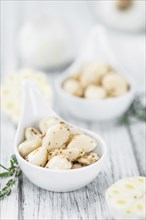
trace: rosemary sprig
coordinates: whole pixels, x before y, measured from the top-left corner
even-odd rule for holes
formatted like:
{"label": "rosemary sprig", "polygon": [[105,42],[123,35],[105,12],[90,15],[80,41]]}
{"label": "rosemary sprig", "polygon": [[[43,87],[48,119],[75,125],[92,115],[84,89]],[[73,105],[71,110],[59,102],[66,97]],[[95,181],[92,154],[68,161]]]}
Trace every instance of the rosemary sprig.
{"label": "rosemary sprig", "polygon": [[144,98],[145,99],[144,95],[140,95],[136,96],[133,102],[128,110],[120,119],[119,123],[121,124],[125,124],[127,125],[133,122],[134,121],[146,121],[146,107],[144,103],[143,102]]}
{"label": "rosemary sprig", "polygon": [[11,167],[7,168],[1,164],[0,163],[0,167],[4,169],[6,171],[1,173],[0,174],[0,178],[9,177],[11,176],[12,178],[8,180],[8,181],[4,187],[0,190],[0,199],[2,199],[6,196],[8,196],[11,192],[11,190],[14,184],[16,183],[17,177],[21,175],[21,170],[19,166],[18,167],[18,163],[15,155],[12,155],[10,161],[10,166]]}

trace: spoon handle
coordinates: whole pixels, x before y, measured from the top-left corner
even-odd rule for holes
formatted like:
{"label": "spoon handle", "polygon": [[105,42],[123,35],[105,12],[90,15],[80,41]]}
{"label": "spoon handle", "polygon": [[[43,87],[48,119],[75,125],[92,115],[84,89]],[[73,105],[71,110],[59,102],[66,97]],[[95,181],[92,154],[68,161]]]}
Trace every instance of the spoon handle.
{"label": "spoon handle", "polygon": [[33,115],[33,117],[40,115],[44,115],[44,113],[45,113],[51,117],[55,117],[57,116],[55,112],[49,107],[44,99],[44,98],[41,94],[39,90],[35,84],[35,83],[29,80],[25,80],[23,83],[23,94],[22,113],[21,117],[25,118],[26,117],[27,119]]}

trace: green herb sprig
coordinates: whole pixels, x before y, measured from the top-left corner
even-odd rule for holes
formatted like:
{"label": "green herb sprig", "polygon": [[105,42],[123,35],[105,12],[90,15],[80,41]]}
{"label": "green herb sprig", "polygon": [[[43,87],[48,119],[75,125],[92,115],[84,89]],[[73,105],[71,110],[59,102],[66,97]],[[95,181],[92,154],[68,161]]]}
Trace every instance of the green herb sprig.
{"label": "green herb sprig", "polygon": [[7,168],[1,164],[0,163],[0,167],[4,169],[6,171],[1,173],[0,174],[0,178],[8,177],[12,177],[13,178],[9,179],[5,186],[0,190],[0,199],[2,199],[6,196],[10,195],[10,194],[12,190],[13,185],[15,184],[18,177],[22,174],[21,170],[19,166],[15,155],[12,155],[10,161],[10,166],[11,167]]}
{"label": "green herb sprig", "polygon": [[144,103],[143,102],[145,98],[145,96],[143,95],[137,95],[134,100],[127,112],[121,117],[119,123],[122,124],[126,124],[126,125],[130,124],[135,121],[146,121],[146,107]]}

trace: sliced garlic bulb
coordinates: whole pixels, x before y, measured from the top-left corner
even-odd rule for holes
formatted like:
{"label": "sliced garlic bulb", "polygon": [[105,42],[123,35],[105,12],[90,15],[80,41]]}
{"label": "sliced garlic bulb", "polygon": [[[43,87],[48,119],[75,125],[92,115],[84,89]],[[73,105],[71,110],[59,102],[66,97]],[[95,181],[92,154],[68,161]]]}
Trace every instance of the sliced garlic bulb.
{"label": "sliced garlic bulb", "polygon": [[111,212],[116,219],[145,219],[146,217],[146,187],[145,189],[146,183],[146,177],[137,176],[135,177],[131,177],[117,181],[117,182],[107,189],[106,194],[106,201],[108,205]]}
{"label": "sliced garlic bulb", "polygon": [[69,160],[69,158],[63,155],[58,155],[56,156],[55,156],[49,160],[46,166],[46,168],[61,170],[64,170],[71,169],[72,165],[72,164]]}
{"label": "sliced garlic bulb", "polygon": [[25,138],[29,140],[39,137],[41,137],[41,133],[36,129],[31,127],[27,128],[25,130]]}
{"label": "sliced garlic bulb", "polygon": [[72,78],[70,78],[66,80],[63,85],[63,89],[68,93],[76,96],[82,96],[83,94],[83,89],[78,81]]}
{"label": "sliced garlic bulb", "polygon": [[94,163],[99,160],[99,156],[95,153],[87,153],[89,154],[85,154],[77,159],[78,162],[85,165],[89,165],[93,163]]}
{"label": "sliced garlic bulb", "polygon": [[85,98],[90,99],[104,99],[106,96],[106,90],[104,88],[97,86],[93,85],[89,85],[86,89],[84,94]]}
{"label": "sliced garlic bulb", "polygon": [[103,88],[106,90],[109,96],[120,96],[127,92],[128,88],[128,84],[126,80],[121,76],[117,74],[109,74],[105,76],[102,81]]}
{"label": "sliced garlic bulb", "polygon": [[21,156],[24,157],[25,157],[29,154],[34,150],[40,147],[42,143],[42,142],[41,138],[36,138],[34,139],[26,140],[23,142],[18,146],[18,150]]}
{"label": "sliced garlic bulb", "polygon": [[48,130],[44,138],[43,137],[42,145],[49,151],[53,150],[54,149],[59,148],[66,143],[70,136],[70,132],[69,127],[63,122],[58,123],[60,124],[55,125],[48,129]]}
{"label": "sliced garlic bulb", "polygon": [[1,107],[3,112],[16,124],[18,123],[20,116],[21,111],[21,107],[22,91],[21,93],[22,84],[25,79],[32,80],[37,86],[40,90],[41,93],[44,97],[48,104],[51,104],[52,102],[53,95],[51,86],[48,81],[47,76],[43,73],[36,71],[32,69],[22,69],[13,74],[9,74],[6,78],[2,86],[1,91]]}
{"label": "sliced garlic bulb", "polygon": [[36,165],[44,167],[46,163],[48,158],[47,157],[47,151],[44,147],[40,147],[36,149],[29,154],[26,158],[27,161],[35,165]]}
{"label": "sliced garlic bulb", "polygon": [[80,148],[78,149],[82,150],[86,152],[89,152],[93,150],[96,146],[97,145],[96,141],[92,138],[84,134],[80,134],[82,135],[77,135],[73,137],[73,138],[68,145],[67,148]]}
{"label": "sliced garlic bulb", "polygon": [[57,118],[48,118],[41,120],[41,121],[39,125],[39,127],[42,133],[46,133],[49,128],[54,125],[59,124],[60,120]]}

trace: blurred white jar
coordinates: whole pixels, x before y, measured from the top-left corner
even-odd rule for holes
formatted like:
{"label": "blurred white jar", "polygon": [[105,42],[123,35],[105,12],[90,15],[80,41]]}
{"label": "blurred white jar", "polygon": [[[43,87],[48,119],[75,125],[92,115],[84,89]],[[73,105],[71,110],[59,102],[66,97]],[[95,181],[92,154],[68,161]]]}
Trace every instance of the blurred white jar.
{"label": "blurred white jar", "polygon": [[143,31],[145,28],[145,0],[111,0],[107,1],[99,1],[95,2],[94,8],[96,16],[98,17],[100,21],[104,23],[106,25],[116,29],[128,31]]}
{"label": "blurred white jar", "polygon": [[18,32],[18,51],[23,63],[32,67],[34,67],[44,69],[55,68],[59,66],[62,66],[72,61],[74,57],[75,51],[74,49],[75,47],[73,36],[70,32],[70,30],[66,24],[62,19],[56,18],[48,18],[42,17],[40,18],[36,18],[33,20],[27,22],[23,25],[20,28]]}

